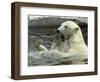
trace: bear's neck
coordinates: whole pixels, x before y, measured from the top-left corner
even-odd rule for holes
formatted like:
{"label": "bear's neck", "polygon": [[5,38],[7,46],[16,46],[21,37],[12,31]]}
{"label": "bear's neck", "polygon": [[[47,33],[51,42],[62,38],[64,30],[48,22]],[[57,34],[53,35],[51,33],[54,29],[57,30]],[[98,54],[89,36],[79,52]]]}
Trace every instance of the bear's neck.
{"label": "bear's neck", "polygon": [[70,47],[72,43],[72,45],[75,44],[73,45],[77,44],[81,44],[79,43],[83,44],[84,42],[83,35],[82,37],[82,33],[83,32],[79,31],[75,33],[70,37],[69,41]]}

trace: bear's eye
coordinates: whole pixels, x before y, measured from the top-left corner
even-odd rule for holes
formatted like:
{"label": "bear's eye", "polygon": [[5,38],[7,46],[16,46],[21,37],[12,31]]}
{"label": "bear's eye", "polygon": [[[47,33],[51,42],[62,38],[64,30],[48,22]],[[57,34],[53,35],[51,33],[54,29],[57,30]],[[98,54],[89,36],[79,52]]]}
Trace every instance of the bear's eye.
{"label": "bear's eye", "polygon": [[63,26],[66,28],[67,28],[67,26]]}

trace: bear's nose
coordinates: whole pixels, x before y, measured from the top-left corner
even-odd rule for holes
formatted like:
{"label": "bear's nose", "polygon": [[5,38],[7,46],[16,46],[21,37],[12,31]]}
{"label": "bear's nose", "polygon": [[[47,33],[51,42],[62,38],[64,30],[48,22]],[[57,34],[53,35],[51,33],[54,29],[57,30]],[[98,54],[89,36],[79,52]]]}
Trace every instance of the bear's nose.
{"label": "bear's nose", "polygon": [[58,33],[60,33],[60,31],[58,30],[55,31]]}

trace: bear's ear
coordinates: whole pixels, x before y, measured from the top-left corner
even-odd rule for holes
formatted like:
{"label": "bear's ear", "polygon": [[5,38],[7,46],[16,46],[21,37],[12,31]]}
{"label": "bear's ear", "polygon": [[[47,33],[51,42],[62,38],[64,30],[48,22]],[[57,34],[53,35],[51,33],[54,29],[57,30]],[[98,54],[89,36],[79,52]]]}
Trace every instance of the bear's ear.
{"label": "bear's ear", "polygon": [[80,28],[75,28],[75,32],[77,32],[79,29]]}
{"label": "bear's ear", "polygon": [[67,26],[63,26],[66,28],[67,28]]}

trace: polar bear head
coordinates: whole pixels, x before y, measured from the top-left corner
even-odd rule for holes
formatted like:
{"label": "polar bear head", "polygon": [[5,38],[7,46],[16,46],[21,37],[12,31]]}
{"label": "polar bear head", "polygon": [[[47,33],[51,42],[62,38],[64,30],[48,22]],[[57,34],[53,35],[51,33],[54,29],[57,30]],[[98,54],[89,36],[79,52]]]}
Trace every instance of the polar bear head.
{"label": "polar bear head", "polygon": [[80,28],[79,25],[78,26],[75,22],[71,21],[64,21],[66,22],[62,23],[60,27],[58,27],[57,32],[63,36],[64,37],[60,37],[63,38],[65,40],[66,39],[71,41],[72,42],[79,42],[84,43],[84,41],[82,33]]}
{"label": "polar bear head", "polygon": [[80,28],[79,27],[75,22],[71,21],[67,21],[61,24],[61,25],[57,30],[57,32],[64,36],[64,38],[69,39],[72,35],[78,31],[80,31]]}

